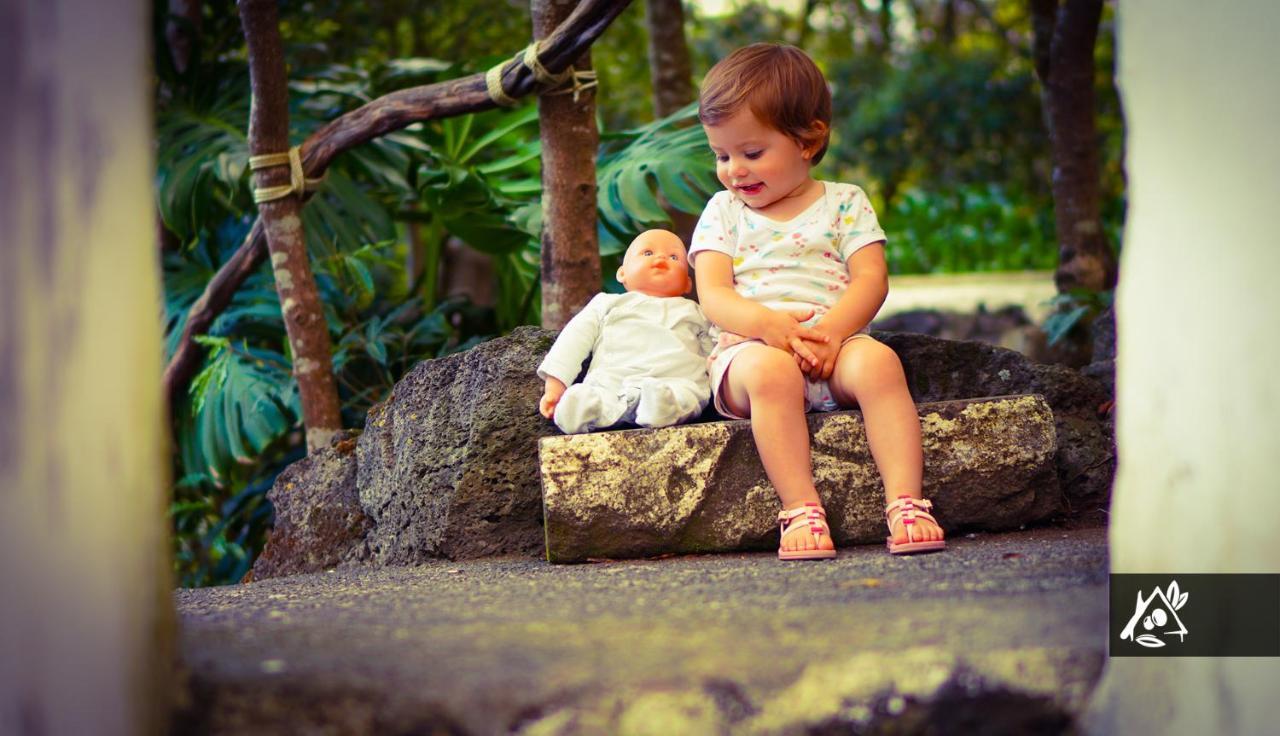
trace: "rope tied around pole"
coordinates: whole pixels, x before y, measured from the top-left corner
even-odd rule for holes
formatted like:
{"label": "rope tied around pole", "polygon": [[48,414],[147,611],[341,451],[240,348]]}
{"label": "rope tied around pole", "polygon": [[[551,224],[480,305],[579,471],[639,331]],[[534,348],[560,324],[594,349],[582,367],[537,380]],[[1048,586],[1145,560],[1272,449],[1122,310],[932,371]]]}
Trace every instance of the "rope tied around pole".
{"label": "rope tied around pole", "polygon": [[261,203],[283,198],[295,193],[301,196],[307,191],[314,191],[323,181],[323,177],[316,179],[306,178],[302,165],[299,146],[293,146],[285,153],[260,154],[249,158],[249,166],[252,171],[286,165],[290,167],[290,184],[252,189],[255,203]]}
{"label": "rope tied around pole", "polygon": [[[598,87],[598,79],[595,70],[578,70],[572,66],[558,74],[553,74],[544,67],[539,58],[541,42],[535,41],[525,48],[520,62],[532,71],[537,82],[547,88],[539,94],[572,94],[575,104],[583,92]],[[502,87],[501,80],[503,69],[510,61],[504,61],[489,69],[485,76],[487,90],[491,99],[498,105],[510,107],[518,104],[518,100],[509,96]],[[573,82],[570,86],[559,89],[567,81]]]}

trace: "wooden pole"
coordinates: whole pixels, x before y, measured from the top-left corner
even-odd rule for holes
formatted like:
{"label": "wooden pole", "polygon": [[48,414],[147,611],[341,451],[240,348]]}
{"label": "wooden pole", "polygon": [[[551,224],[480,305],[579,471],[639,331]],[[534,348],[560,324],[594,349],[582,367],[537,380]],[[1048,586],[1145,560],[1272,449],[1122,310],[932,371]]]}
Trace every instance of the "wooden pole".
{"label": "wooden pole", "polygon": [[[301,215],[301,192],[258,204],[293,359],[293,373],[298,384],[309,453],[325,446],[341,428],[340,404],[332,367],[331,342],[305,244]],[[281,153],[288,151],[288,121],[287,76],[278,24],[277,0],[239,0],[238,5],[247,44],[253,97],[248,138],[252,156]],[[261,168],[253,174],[256,190],[291,184],[289,165]]]}
{"label": "wooden pole", "polygon": [[[541,258],[542,270],[542,327],[559,330],[599,291],[602,283],[597,231],[595,160],[599,139],[595,118],[595,90],[589,89],[579,94],[545,94],[539,97],[539,117],[542,146],[542,185],[543,225]],[[545,37],[571,13],[576,0],[532,0],[532,13],[535,39]],[[572,64],[579,71],[590,69],[590,51],[584,51]]]}

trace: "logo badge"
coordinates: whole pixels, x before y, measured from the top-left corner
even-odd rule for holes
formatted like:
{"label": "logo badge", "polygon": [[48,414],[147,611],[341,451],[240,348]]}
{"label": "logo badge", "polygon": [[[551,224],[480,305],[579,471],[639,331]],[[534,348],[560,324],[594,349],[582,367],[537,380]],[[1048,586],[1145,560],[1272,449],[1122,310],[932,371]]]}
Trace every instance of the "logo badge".
{"label": "logo badge", "polygon": [[1176,612],[1187,603],[1190,593],[1181,591],[1177,581],[1173,580],[1164,591],[1157,586],[1145,600],[1140,589],[1137,594],[1137,600],[1134,612],[1120,635],[1120,639],[1131,641],[1148,648],[1164,647],[1167,643],[1165,637],[1177,636],[1179,644],[1184,641],[1188,631]]}
{"label": "logo badge", "polygon": [[1280,573],[1189,573],[1165,571],[1158,573],[1113,573],[1109,576],[1110,632],[1108,650],[1110,657],[1280,657]]}

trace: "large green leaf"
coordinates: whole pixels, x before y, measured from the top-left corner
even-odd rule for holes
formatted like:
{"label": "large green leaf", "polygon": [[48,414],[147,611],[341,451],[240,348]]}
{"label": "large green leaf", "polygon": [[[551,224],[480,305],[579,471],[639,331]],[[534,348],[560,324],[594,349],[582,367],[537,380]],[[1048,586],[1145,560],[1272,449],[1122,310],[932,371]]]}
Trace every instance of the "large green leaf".
{"label": "large green leaf", "polygon": [[249,207],[247,167],[248,147],[245,132],[249,107],[248,97],[230,85],[204,107],[188,104],[175,105],[158,115],[156,128],[158,168],[156,182],[157,205],[166,227],[184,242],[191,242],[205,226]]}
{"label": "large green leaf", "polygon": [[720,188],[714,169],[714,162],[701,126],[694,124],[696,105],[690,105],[668,117],[634,130],[608,137],[606,151],[599,160],[597,175],[601,254],[620,253],[634,236],[645,229],[672,223],[663,203],[681,212],[700,213],[711,195]]}
{"label": "large green leaf", "polygon": [[191,386],[192,403],[179,425],[179,442],[185,468],[204,472],[217,483],[232,477],[236,466],[249,465],[267,448],[282,438],[292,429],[301,413],[295,386],[283,355],[265,349],[236,345],[227,339],[209,338],[201,341],[213,348],[204,368]]}

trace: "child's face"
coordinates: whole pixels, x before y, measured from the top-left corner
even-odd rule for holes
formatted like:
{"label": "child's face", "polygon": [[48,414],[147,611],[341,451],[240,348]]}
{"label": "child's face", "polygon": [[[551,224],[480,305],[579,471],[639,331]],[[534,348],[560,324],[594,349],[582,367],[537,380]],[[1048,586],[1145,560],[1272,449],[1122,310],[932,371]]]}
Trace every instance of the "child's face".
{"label": "child's face", "polygon": [[813,152],[805,149],[793,139],[780,131],[761,122],[749,109],[744,107],[728,119],[715,126],[704,125],[710,146],[716,155],[718,180],[730,191],[755,210],[762,210],[800,189],[811,180],[809,163]]}
{"label": "child's face", "polygon": [[632,242],[617,273],[617,278],[629,292],[639,292],[658,297],[682,296],[690,291],[692,283],[689,277],[685,247],[679,237],[669,231],[651,230],[643,233]]}

